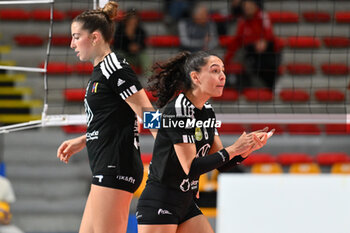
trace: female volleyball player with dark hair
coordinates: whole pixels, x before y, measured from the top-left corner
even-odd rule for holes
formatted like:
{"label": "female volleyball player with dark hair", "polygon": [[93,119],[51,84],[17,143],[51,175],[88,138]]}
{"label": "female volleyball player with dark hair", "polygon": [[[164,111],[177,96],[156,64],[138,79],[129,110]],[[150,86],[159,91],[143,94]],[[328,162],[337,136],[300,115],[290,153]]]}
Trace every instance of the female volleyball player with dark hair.
{"label": "female volleyball player with dark hair", "polygon": [[72,155],[82,150],[86,145],[90,164],[93,175],[91,189],[88,197],[79,232],[83,233],[90,232],[99,233],[116,232],[121,233],[126,231],[130,204],[133,194],[141,183],[143,172],[143,166],[140,156],[136,114],[141,117],[143,108],[153,108],[133,71],[125,59],[110,50],[110,45],[114,32],[114,19],[117,14],[118,3],[108,2],[103,9],[85,11],[74,19],[71,25],[72,40],[70,45],[81,61],[92,61],[94,68],[91,78],[87,85],[84,103],[87,116],[87,133],[80,137],[63,142],[57,152],[57,157],[67,163]]}
{"label": "female volleyball player with dark hair", "polygon": [[167,233],[184,232],[199,233],[213,232],[208,221],[202,214],[195,202],[195,197],[198,191],[198,181],[200,175],[216,168],[220,170],[234,166],[243,160],[253,151],[265,145],[268,137],[266,129],[248,134],[244,132],[235,143],[224,149],[215,127],[216,121],[214,112],[207,100],[212,97],[216,97],[222,94],[225,82],[224,65],[220,58],[204,52],[198,52],[191,54],[187,52],[183,52],[156,68],[159,72],[150,78],[150,90],[156,93],[159,98],[157,103],[159,107],[165,106],[162,116],[162,127],[158,131],[155,143],[148,181],[138,203],[136,217],[138,221],[140,233]]}

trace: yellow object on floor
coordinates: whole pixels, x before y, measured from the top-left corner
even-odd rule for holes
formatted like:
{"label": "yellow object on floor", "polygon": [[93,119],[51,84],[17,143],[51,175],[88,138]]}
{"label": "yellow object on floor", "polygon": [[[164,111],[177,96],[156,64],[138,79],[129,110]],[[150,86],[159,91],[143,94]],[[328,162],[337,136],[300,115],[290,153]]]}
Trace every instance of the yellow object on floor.
{"label": "yellow object on floor", "polygon": [[5,45],[1,45],[0,48],[0,54],[8,54],[11,50],[11,46]]}
{"label": "yellow object on floor", "polygon": [[0,114],[0,123],[9,124],[19,123],[32,121],[39,120],[41,119],[41,115],[25,114]]}
{"label": "yellow object on floor", "polygon": [[0,87],[0,95],[28,95],[32,94],[32,89],[28,87]]}

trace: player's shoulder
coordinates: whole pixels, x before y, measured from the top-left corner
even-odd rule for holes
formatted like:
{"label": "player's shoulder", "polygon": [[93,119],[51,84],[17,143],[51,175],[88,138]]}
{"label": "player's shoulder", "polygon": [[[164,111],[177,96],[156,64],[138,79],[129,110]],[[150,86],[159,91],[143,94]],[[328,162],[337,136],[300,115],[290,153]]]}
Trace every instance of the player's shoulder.
{"label": "player's shoulder", "polygon": [[[188,117],[193,118],[194,116],[194,111],[195,107],[185,95],[184,93],[180,93],[180,94],[169,102],[165,108],[164,112],[171,113],[175,115],[177,116],[175,117]],[[206,102],[203,107],[206,111],[215,115],[212,105],[208,102]]]}
{"label": "player's shoulder", "polygon": [[112,76],[116,74],[128,72],[132,72],[132,70],[129,64],[126,60],[126,59],[118,55],[114,52],[113,52],[105,56],[105,57],[102,62],[100,62],[99,66],[103,75],[106,79],[108,79]]}
{"label": "player's shoulder", "polygon": [[208,102],[205,103],[203,108],[208,112],[213,112],[214,113],[215,112],[213,106]]}
{"label": "player's shoulder", "polygon": [[170,101],[167,105],[165,111],[173,113],[176,117],[188,117],[193,118],[194,114],[194,111],[195,107],[189,100],[185,95],[184,93],[180,93],[180,94]]}
{"label": "player's shoulder", "polygon": [[212,105],[208,102],[207,101],[204,105],[204,107],[205,109],[213,111],[213,109]]}

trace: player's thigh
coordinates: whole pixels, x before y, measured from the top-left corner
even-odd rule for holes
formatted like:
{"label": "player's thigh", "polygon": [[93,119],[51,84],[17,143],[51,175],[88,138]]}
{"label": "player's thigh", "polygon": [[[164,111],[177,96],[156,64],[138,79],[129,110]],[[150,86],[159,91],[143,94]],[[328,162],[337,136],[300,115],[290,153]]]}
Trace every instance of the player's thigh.
{"label": "player's thigh", "polygon": [[92,185],[90,193],[91,203],[89,206],[93,212],[92,214],[93,220],[93,225],[94,233],[114,233],[125,232],[127,227],[128,218],[129,212],[129,208],[132,197],[132,193],[125,191],[117,189],[109,188],[96,185]]}
{"label": "player's thigh", "polygon": [[93,227],[92,223],[93,217],[93,210],[91,206],[91,203],[90,192],[86,202],[84,211],[80,226],[79,233],[93,233]]}
{"label": "player's thigh", "polygon": [[172,224],[167,224],[163,225],[138,225],[138,233],[176,233],[176,228],[177,230],[178,225]]}
{"label": "player's thigh", "polygon": [[179,225],[177,229],[176,233],[214,233],[214,232],[208,220],[204,215],[200,214],[187,220]]}

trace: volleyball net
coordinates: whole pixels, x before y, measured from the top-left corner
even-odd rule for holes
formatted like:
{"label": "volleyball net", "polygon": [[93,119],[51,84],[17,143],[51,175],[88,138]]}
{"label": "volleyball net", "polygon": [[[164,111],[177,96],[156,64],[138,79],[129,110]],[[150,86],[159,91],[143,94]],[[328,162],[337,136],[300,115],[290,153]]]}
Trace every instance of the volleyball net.
{"label": "volleyball net", "polygon": [[[256,72],[251,73],[245,59],[244,49],[240,50],[233,61],[225,65],[227,81],[223,96],[210,100],[219,118],[223,123],[246,124],[349,124],[349,88],[350,8],[350,1],[325,1],[321,0],[305,1],[290,1],[264,0],[263,10],[270,18],[279,48],[278,65],[278,77],[272,90],[264,87]],[[22,84],[29,86],[32,90],[31,95],[25,97],[27,101],[34,99],[42,102],[29,112],[36,117],[31,121],[11,120],[2,122],[7,125],[0,128],[0,133],[45,126],[84,125],[86,120],[83,107],[83,101],[86,86],[93,68],[91,64],[79,61],[70,47],[70,23],[75,16],[85,10],[95,8],[104,1],[39,0],[31,1],[0,1],[1,60],[0,64],[1,76],[4,80],[26,76],[25,84],[16,82],[12,84],[19,90]],[[129,9],[136,9],[141,19],[141,24],[147,33],[146,48],[144,52],[150,64],[164,61],[179,52],[182,42],[176,23],[170,20],[166,1],[156,0],[143,1],[137,0],[119,0],[120,15],[117,20],[117,25],[121,22]],[[204,0],[200,2],[207,7],[211,19],[218,29],[218,45],[211,51],[223,58],[236,32],[239,20],[231,14],[231,0]],[[11,105],[24,103],[4,101],[13,94],[0,94],[0,109],[4,109],[0,114],[6,114],[6,110],[14,111]],[[133,66],[143,85],[147,83],[147,72],[141,67]],[[252,80],[251,86],[242,88],[239,84],[249,76]],[[155,99],[148,93],[151,100]],[[12,120],[16,117],[13,113]]]}

